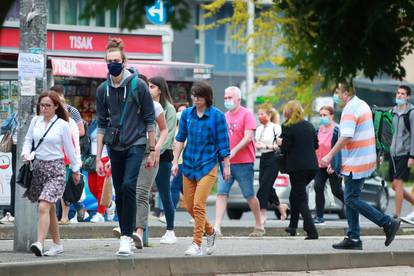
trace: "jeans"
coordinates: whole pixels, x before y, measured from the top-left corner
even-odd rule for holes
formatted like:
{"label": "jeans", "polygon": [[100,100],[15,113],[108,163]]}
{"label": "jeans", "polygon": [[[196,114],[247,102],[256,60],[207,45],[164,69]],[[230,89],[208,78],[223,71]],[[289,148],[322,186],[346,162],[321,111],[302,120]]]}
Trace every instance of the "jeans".
{"label": "jeans", "polygon": [[109,150],[109,154],[112,166],[112,176],[116,199],[116,207],[122,236],[132,236],[135,224],[136,210],[136,188],[139,171],[144,155],[145,145],[135,145],[123,151]]}
{"label": "jeans", "polygon": [[183,185],[182,164],[179,164],[178,167],[178,172],[171,182],[171,195],[173,203],[175,209],[177,208],[180,197],[180,193],[182,192]]}
{"label": "jeans", "polygon": [[155,180],[157,185],[157,186],[161,199],[165,216],[166,218],[167,230],[174,230],[174,222],[175,210],[171,195],[170,181],[172,162],[159,162],[159,169]]}
{"label": "jeans", "polygon": [[346,213],[348,225],[348,229],[347,236],[352,239],[359,240],[360,236],[359,215],[360,213],[365,217],[376,224],[381,227],[391,222],[391,218],[384,214],[364,201],[360,200],[361,189],[364,183],[365,178],[359,179],[352,179],[352,174],[349,176],[345,176],[345,190],[344,197],[345,199]]}
{"label": "jeans", "polygon": [[277,206],[281,204],[273,186],[277,177],[278,173],[277,162],[274,152],[270,152],[268,153],[263,153],[260,158],[259,175],[259,183],[260,187],[257,193],[257,197],[259,201],[261,209],[267,209],[268,203],[274,204]]}
{"label": "jeans", "polygon": [[315,177],[315,184],[314,188],[315,190],[316,212],[317,217],[322,218],[324,217],[325,198],[324,194],[326,181],[328,178],[330,184],[333,195],[344,203],[344,193],[341,186],[341,180],[336,173],[328,174],[326,168],[320,168]]}
{"label": "jeans", "polygon": [[202,177],[199,181],[191,180],[184,176],[183,181],[184,195],[184,199],[189,213],[194,219],[194,223],[193,242],[200,246],[202,242],[202,237],[204,232],[208,235],[212,235],[214,231],[212,225],[207,221],[206,214],[206,205],[207,199],[216,180],[218,170],[216,165],[207,175]]}
{"label": "jeans", "polygon": [[301,171],[293,172],[289,173],[290,180],[291,184],[291,191],[289,197],[291,208],[291,219],[289,225],[290,228],[296,229],[298,226],[299,214],[301,214],[303,219],[303,226],[305,231],[307,232],[308,236],[317,236],[317,231],[313,221],[311,213],[309,209],[308,202],[308,197],[306,191],[306,187],[314,177],[317,171],[309,170],[311,171]]}
{"label": "jeans", "polygon": [[254,163],[244,163],[242,164],[231,164],[230,167],[231,174],[228,180],[224,181],[223,177],[221,172],[218,173],[218,190],[217,195],[223,195],[228,196],[235,179],[238,183],[240,188],[245,199],[249,200],[251,198],[255,196],[254,191],[253,185],[254,177]]}

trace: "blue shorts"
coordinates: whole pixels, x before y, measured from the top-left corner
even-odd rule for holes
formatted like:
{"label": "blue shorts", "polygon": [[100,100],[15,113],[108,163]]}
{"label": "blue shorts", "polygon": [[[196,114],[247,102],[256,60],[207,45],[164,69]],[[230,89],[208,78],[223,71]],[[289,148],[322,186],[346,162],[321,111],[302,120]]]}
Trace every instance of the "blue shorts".
{"label": "blue shorts", "polygon": [[244,198],[248,199],[254,196],[253,182],[254,180],[254,163],[244,163],[242,164],[231,164],[230,166],[231,174],[228,180],[224,181],[221,173],[218,174],[218,190],[217,195],[224,195],[228,196],[235,179],[238,183]]}

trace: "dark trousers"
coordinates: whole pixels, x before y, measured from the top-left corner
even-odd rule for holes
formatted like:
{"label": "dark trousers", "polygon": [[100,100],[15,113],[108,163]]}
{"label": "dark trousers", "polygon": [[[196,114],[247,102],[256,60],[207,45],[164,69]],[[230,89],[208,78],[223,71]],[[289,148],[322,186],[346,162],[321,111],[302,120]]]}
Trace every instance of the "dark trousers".
{"label": "dark trousers", "polygon": [[259,175],[259,183],[260,187],[257,193],[257,197],[259,201],[261,209],[267,209],[269,203],[278,206],[280,202],[278,197],[273,186],[278,174],[277,161],[274,152],[270,152],[268,153],[263,153],[260,158]]}
{"label": "dark trousers", "polygon": [[327,179],[329,179],[329,181],[333,195],[344,203],[344,193],[341,186],[341,180],[336,173],[328,174],[326,168],[320,168],[317,173],[315,177],[315,186],[314,186],[316,198],[316,213],[317,217],[323,218],[324,212],[325,202],[325,198],[324,194],[325,186]]}
{"label": "dark trousers", "polygon": [[135,227],[136,207],[136,191],[137,179],[144,154],[145,149],[145,145],[135,145],[123,151],[118,151],[110,149],[109,152],[112,170],[112,176],[116,199],[115,200],[119,223],[121,231],[121,235],[131,236]]}
{"label": "dark trousers", "polygon": [[167,225],[167,230],[174,230],[174,222],[175,210],[171,195],[170,179],[172,163],[163,161],[159,163],[159,169],[155,180],[162,203]]}
{"label": "dark trousers", "polygon": [[180,197],[180,193],[181,193],[183,189],[183,185],[182,164],[179,164],[178,167],[178,172],[176,176],[172,179],[171,184],[171,195],[175,210],[177,208],[179,201]]}
{"label": "dark trousers", "polygon": [[310,171],[303,171],[293,172],[289,173],[291,186],[291,190],[289,198],[291,210],[291,217],[289,227],[296,229],[298,226],[299,214],[301,214],[303,219],[303,223],[304,229],[307,232],[308,236],[313,236],[317,235],[317,231],[313,222],[312,216],[308,204],[308,197],[306,191],[306,187],[311,181],[314,177],[317,171],[315,169]]}

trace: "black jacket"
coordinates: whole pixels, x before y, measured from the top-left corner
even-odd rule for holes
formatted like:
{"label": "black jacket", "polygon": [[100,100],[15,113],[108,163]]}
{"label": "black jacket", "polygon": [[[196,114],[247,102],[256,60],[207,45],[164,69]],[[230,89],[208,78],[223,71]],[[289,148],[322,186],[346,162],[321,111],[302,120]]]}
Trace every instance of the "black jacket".
{"label": "black jacket", "polygon": [[282,135],[283,141],[281,146],[281,150],[286,156],[286,169],[288,173],[293,172],[309,170],[318,170],[318,165],[315,151],[318,147],[317,133],[312,124],[307,121],[303,121],[289,126],[282,125]]}

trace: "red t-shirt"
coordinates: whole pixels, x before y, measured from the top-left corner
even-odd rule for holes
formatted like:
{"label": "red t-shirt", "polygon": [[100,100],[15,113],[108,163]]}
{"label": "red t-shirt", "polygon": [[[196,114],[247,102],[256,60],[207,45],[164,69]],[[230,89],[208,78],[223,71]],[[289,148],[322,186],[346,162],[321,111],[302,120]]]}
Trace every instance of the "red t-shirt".
{"label": "red t-shirt", "polygon": [[[230,144],[230,148],[233,149],[243,138],[246,130],[256,130],[256,122],[253,113],[248,109],[244,107],[240,106],[238,110],[234,112],[228,111],[225,114],[226,119],[228,128]],[[248,144],[235,155],[230,161],[231,164],[254,163],[256,158],[254,142],[253,140]]]}

